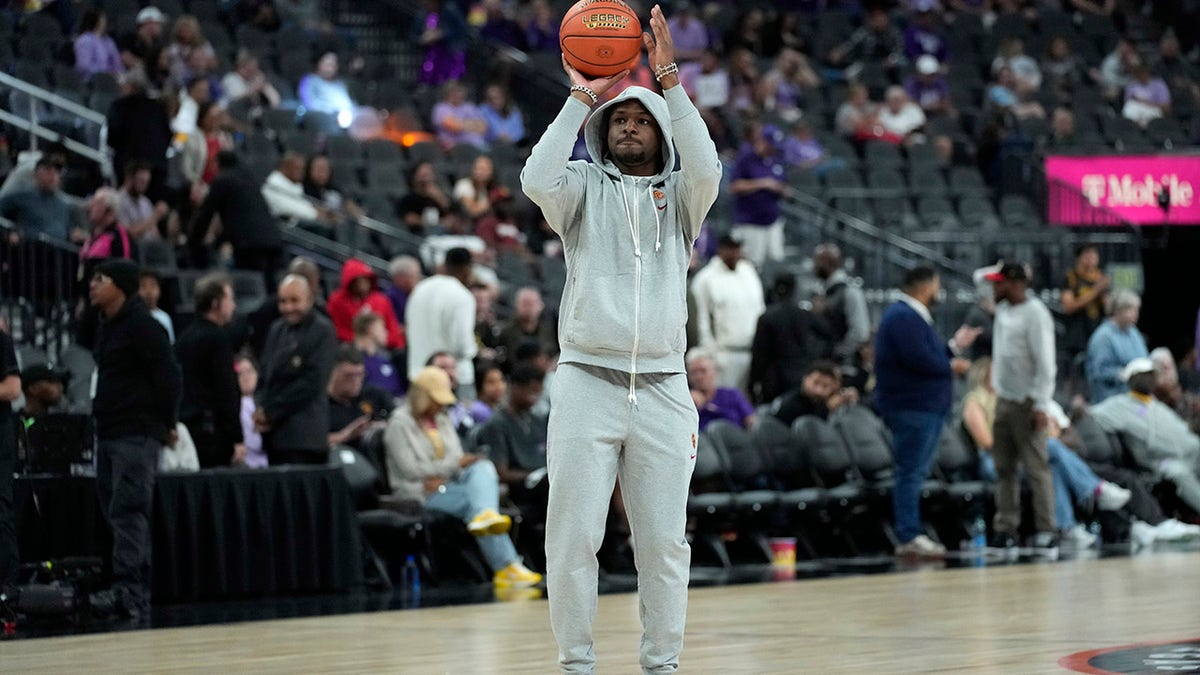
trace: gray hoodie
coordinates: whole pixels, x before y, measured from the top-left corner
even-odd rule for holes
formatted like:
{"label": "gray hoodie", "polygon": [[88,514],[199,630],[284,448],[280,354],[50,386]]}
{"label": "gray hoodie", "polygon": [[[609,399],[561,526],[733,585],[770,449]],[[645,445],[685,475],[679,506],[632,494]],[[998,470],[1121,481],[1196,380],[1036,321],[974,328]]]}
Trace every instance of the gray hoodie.
{"label": "gray hoodie", "polygon": [[[682,373],[684,368],[687,272],[694,242],[719,189],[722,167],[706,126],[681,86],[672,87],[662,96],[636,85],[592,112],[584,130],[586,146],[595,163],[569,160],[579,129],[590,107],[571,97],[534,147],[521,175],[523,191],[541,208],[548,225],[563,239],[568,275],[560,308],[561,362],[592,365],[630,373],[630,401],[635,401],[634,380],[637,373]],[[632,98],[641,102],[659,124],[665,169],[653,177],[624,175],[605,154],[605,110]],[[680,169],[675,170],[677,150]]]}

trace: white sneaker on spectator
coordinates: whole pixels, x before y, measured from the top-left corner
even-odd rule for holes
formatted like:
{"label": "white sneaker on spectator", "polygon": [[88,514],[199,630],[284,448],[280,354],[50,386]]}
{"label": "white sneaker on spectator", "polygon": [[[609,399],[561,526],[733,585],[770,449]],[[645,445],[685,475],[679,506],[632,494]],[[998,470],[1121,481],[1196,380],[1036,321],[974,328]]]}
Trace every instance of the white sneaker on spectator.
{"label": "white sneaker on spectator", "polygon": [[1131,491],[1108,481],[1102,481],[1097,491],[1096,500],[1096,506],[1099,510],[1108,511],[1114,511],[1123,508],[1129,501],[1132,495]]}
{"label": "white sneaker on spectator", "polygon": [[946,552],[945,547],[935,542],[925,535],[919,535],[911,541],[898,545],[895,550],[895,556],[902,557],[939,558],[945,557]]}
{"label": "white sneaker on spectator", "polygon": [[1082,524],[1078,524],[1062,533],[1061,542],[1065,546],[1076,549],[1084,549],[1091,548],[1096,542],[1098,537],[1090,532]]}
{"label": "white sneaker on spectator", "polygon": [[1171,541],[1196,537],[1200,537],[1200,526],[1186,524],[1174,519],[1167,519],[1154,528],[1157,539]]}
{"label": "white sneaker on spectator", "polygon": [[1158,527],[1152,526],[1145,522],[1138,520],[1134,520],[1131,525],[1130,535],[1132,540],[1140,546],[1146,548],[1150,548],[1158,537]]}

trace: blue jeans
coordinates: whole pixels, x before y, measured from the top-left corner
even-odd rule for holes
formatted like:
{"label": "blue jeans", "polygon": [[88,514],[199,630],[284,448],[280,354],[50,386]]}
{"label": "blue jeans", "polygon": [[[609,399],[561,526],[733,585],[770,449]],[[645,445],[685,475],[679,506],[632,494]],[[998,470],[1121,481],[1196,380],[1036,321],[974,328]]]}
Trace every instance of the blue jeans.
{"label": "blue jeans", "polygon": [[[1058,438],[1048,438],[1047,451],[1054,484],[1054,511],[1057,527],[1061,530],[1072,529],[1077,523],[1074,514],[1074,502],[1085,499],[1093,495],[1101,480],[1080,457],[1062,443]],[[989,452],[980,452],[980,478],[994,482],[996,478],[994,462]]]}
{"label": "blue jeans", "polygon": [[[468,523],[484,509],[498,510],[498,476],[492,461],[481,459],[468,467],[455,479],[445,483],[446,492],[436,492],[429,496],[425,503],[426,508],[444,513]],[[498,571],[520,559],[508,534],[477,537],[478,543],[492,571]]]}
{"label": "blue jeans", "polygon": [[945,418],[942,414],[920,411],[902,411],[882,414],[882,419],[893,435],[892,449],[894,461],[895,481],[893,489],[893,507],[896,536],[901,543],[910,542],[923,532],[920,514],[920,496],[923,483],[929,475],[937,450]]}

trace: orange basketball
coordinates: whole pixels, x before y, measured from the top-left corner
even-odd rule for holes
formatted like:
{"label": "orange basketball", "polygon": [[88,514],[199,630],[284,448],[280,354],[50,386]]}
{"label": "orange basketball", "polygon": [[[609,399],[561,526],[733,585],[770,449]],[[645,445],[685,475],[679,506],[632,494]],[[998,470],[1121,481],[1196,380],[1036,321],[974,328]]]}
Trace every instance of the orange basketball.
{"label": "orange basketball", "polygon": [[560,47],[568,63],[586,76],[603,77],[619,73],[636,65],[642,46],[642,33],[640,21],[631,7],[621,0],[580,0],[565,14],[560,27]]}

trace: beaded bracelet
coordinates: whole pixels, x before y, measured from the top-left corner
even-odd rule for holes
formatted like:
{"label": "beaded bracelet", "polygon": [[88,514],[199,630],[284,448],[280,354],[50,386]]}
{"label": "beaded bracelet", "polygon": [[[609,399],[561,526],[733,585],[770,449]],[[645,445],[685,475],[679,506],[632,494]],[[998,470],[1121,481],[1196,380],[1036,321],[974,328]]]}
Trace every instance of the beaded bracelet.
{"label": "beaded bracelet", "polygon": [[577,84],[571,86],[570,91],[574,92],[577,91],[581,92],[590,97],[592,104],[596,103],[598,99],[597,94],[591,89],[583,85]]}
{"label": "beaded bracelet", "polygon": [[660,82],[663,77],[669,75],[678,73],[678,67],[676,62],[673,61],[664,65],[659,65],[655,67],[655,79]]}

